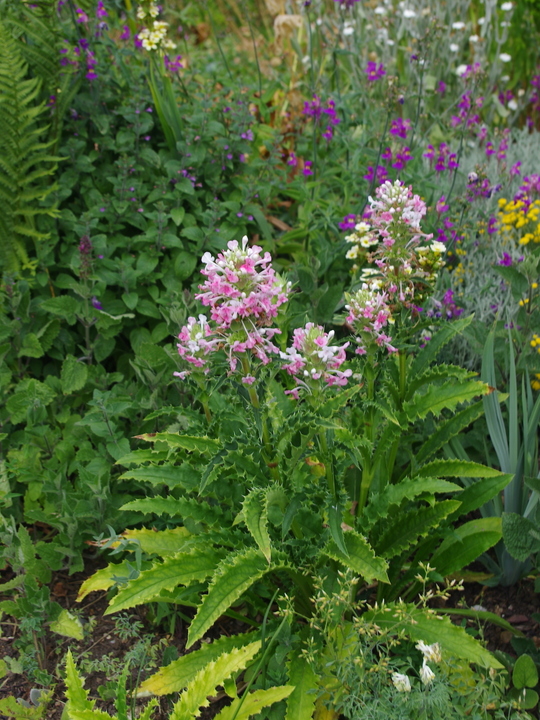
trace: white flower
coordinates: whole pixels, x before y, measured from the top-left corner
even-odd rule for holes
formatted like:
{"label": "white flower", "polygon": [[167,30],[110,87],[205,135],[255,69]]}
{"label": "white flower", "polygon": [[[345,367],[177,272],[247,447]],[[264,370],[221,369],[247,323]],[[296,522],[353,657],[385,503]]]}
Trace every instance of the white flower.
{"label": "white flower", "polygon": [[345,24],[345,25],[343,29],[343,35],[348,36],[354,34],[355,30],[353,26],[349,24]]}
{"label": "white flower", "polygon": [[[434,241],[430,246],[430,250],[435,253],[440,254],[445,253],[446,249],[445,245],[439,241]],[[428,657],[428,659],[434,660],[438,662],[434,657]],[[428,647],[434,648],[437,644]],[[440,658],[440,652],[439,655]]]}
{"label": "white flower", "polygon": [[[422,652],[424,659],[424,665],[426,660],[432,661],[438,663],[442,660],[440,647],[439,643],[428,645],[422,641],[419,641],[415,647]],[[446,248],[443,243],[436,241],[429,247],[435,252],[444,252]],[[433,246],[440,246],[437,249]]]}
{"label": "white flower", "polygon": [[508,107],[509,109],[514,111],[518,109],[518,107],[517,102],[513,99],[511,99],[508,103]]}
{"label": "white flower", "polygon": [[465,28],[465,23],[462,21],[457,21],[452,24],[452,29],[459,30],[461,30]]}
{"label": "white flower", "polygon": [[374,11],[375,14],[378,15],[384,15],[386,14],[386,10],[385,8],[381,6],[377,6]]}
{"label": "white flower", "polygon": [[508,12],[512,10],[513,6],[513,3],[511,2],[504,2],[501,6],[501,10],[505,11],[503,12]]}
{"label": "white flower", "polygon": [[467,70],[468,66],[464,64],[462,64],[457,67],[455,72],[460,78]]}
{"label": "white flower", "polygon": [[144,20],[146,16],[145,10],[140,6],[139,7],[137,10],[137,18],[140,20]]}
{"label": "white flower", "polygon": [[486,17],[482,17],[477,20],[479,21],[477,21],[480,26],[484,25]]}
{"label": "white flower", "polygon": [[512,58],[512,56],[507,53],[502,53],[499,56],[499,60],[500,58],[501,62],[506,63],[510,62]]}
{"label": "white flower", "polygon": [[414,10],[410,9],[405,9],[403,12],[403,17],[407,19],[410,19],[416,17],[416,13]]}
{"label": "white flower", "polygon": [[424,660],[422,667],[419,673],[421,680],[424,685],[427,685],[431,683],[435,677],[435,675],[429,667]]}
{"label": "white flower", "polygon": [[474,34],[469,37],[469,42],[473,43],[477,43],[479,40],[480,39],[478,35]]}
{"label": "white flower", "polygon": [[405,674],[394,672],[392,675],[392,682],[397,690],[400,692],[411,692],[411,684],[408,676]]}
{"label": "white flower", "polygon": [[452,42],[449,46],[450,51],[455,52],[456,52],[459,50],[459,46],[457,44],[453,43]]}

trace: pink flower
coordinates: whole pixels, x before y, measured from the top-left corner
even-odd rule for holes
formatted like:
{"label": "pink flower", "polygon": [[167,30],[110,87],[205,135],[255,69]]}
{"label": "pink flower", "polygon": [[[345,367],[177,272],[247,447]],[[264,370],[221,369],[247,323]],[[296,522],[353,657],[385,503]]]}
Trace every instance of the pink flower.
{"label": "pink flower", "polygon": [[349,369],[343,371],[339,369],[346,359],[346,348],[350,346],[348,342],[341,346],[330,345],[334,332],[325,333],[323,327],[310,322],[303,328],[294,329],[292,346],[285,351],[280,353],[281,359],[288,361],[281,367],[296,378],[297,388],[286,393],[298,399],[298,389],[304,389],[310,392],[321,388],[321,382],[329,386],[345,386],[353,371]]}
{"label": "pink flower", "polygon": [[277,315],[278,309],[283,303],[287,302],[290,286],[279,278],[271,266],[271,257],[269,253],[261,254],[262,250],[259,246],[248,247],[248,238],[244,236],[241,248],[237,241],[229,241],[227,250],[219,254],[216,259],[208,252],[204,254],[202,260],[206,267],[200,272],[208,278],[199,288],[202,292],[196,295],[202,304],[211,308],[211,317],[221,329],[229,328],[233,322],[249,318],[257,326],[268,326]]}

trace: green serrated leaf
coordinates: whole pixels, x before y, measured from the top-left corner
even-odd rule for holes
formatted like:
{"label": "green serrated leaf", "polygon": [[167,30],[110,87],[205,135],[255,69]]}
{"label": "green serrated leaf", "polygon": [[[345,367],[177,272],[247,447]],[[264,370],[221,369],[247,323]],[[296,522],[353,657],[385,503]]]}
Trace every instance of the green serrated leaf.
{"label": "green serrated leaf", "polygon": [[404,403],[404,412],[409,421],[425,418],[430,411],[436,416],[445,409],[454,410],[458,404],[472,400],[477,397],[491,392],[490,388],[486,383],[471,380],[463,381],[451,380],[443,384],[429,386],[424,393],[416,393],[410,401]]}
{"label": "green serrated leaf", "polygon": [[220,449],[221,445],[218,441],[205,436],[201,437],[193,436],[189,436],[173,433],[168,433],[159,433],[145,434],[134,437],[151,442],[156,442],[161,441],[166,443],[172,448],[181,448],[190,452],[207,453],[215,453]]}
{"label": "green serrated leaf", "polygon": [[[285,699],[290,696],[295,687],[288,685],[278,687],[274,687],[266,690],[258,690],[235,700],[227,707],[223,709],[215,716],[215,720],[247,720],[255,715],[259,714],[263,708]],[[297,720],[302,720],[299,716]]]}
{"label": "green serrated leaf", "polygon": [[188,490],[196,489],[200,480],[200,474],[188,463],[184,463],[180,465],[151,465],[127,471],[120,476],[120,479],[134,479],[144,482],[148,482],[154,485],[164,484],[170,488],[181,486]]}
{"label": "green serrated leaf", "polygon": [[230,677],[236,672],[244,669],[260,650],[261,642],[257,641],[239,648],[235,648],[217,658],[215,661],[211,661],[201,670],[197,673],[195,677],[189,684],[179,700],[174,706],[169,720],[191,720],[199,715],[199,708],[209,706],[208,697],[214,693],[216,687],[222,684],[225,679]]}
{"label": "green serrated leaf", "polygon": [[483,415],[484,410],[482,401],[478,401],[461,410],[448,420],[441,422],[439,421],[437,429],[426,441],[415,454],[415,462],[420,465],[428,460],[440,449],[478,418]]}
{"label": "green serrated leaf", "polygon": [[500,493],[508,484],[512,479],[513,476],[509,474],[498,474],[498,475],[477,480],[459,494],[456,499],[460,501],[461,505],[455,515],[451,517],[463,516],[479,508]]}
{"label": "green serrated leaf", "polygon": [[156,598],[164,590],[172,590],[180,585],[186,585],[197,580],[203,580],[211,574],[216,566],[219,557],[215,551],[208,549],[206,551],[198,550],[191,552],[182,552],[166,558],[163,562],[154,564],[150,569],[141,572],[139,576],[120,589],[118,593],[111,601],[104,614],[109,614],[142,604]]}
{"label": "green serrated leaf", "polygon": [[455,459],[437,460],[424,465],[416,471],[415,476],[422,477],[430,476],[433,477],[472,477],[483,478],[500,477],[501,473],[499,470],[474,462]]}
{"label": "green serrated leaf", "polygon": [[265,557],[259,550],[247,549],[236,553],[219,564],[209,585],[208,594],[204,597],[195,617],[190,625],[186,647],[190,647],[203,636],[207,630],[251,585],[271,570],[275,570],[278,566],[268,563]]}
{"label": "green serrated leaf", "polygon": [[219,506],[210,506],[207,502],[199,501],[193,498],[156,497],[131,501],[122,506],[119,510],[146,513],[154,513],[160,515],[167,514],[171,516],[178,516],[184,518],[189,517],[197,521],[209,526],[222,524],[224,517],[224,513]]}
{"label": "green serrated leaf", "polygon": [[243,519],[248,529],[259,548],[269,563],[271,560],[271,546],[270,537],[268,531],[268,515],[266,505],[266,495],[265,491],[255,488],[249,492],[243,502]]}
{"label": "green serrated leaf", "polygon": [[84,682],[79,676],[70,650],[67,651],[66,658],[66,695],[68,699],[68,712],[82,710],[92,710],[95,702],[88,700],[88,691],[84,690]]}
{"label": "green serrated leaf", "polygon": [[76,601],[81,602],[90,592],[107,590],[114,585],[114,576],[120,577],[129,574],[128,563],[126,560],[120,563],[110,563],[106,567],[99,570],[84,581],[80,588]]}
{"label": "green serrated leaf", "polygon": [[349,567],[368,581],[375,579],[384,582],[389,582],[387,574],[387,570],[388,564],[383,558],[376,556],[374,550],[364,538],[354,531],[347,531],[344,535],[344,541],[347,547],[348,555],[340,551],[335,542],[331,541],[324,550],[323,553]]}
{"label": "green serrated leaf", "polygon": [[203,643],[200,649],[187,654],[170,663],[142,683],[138,690],[140,694],[150,692],[156,695],[165,695],[181,691],[194,679],[195,675],[211,661],[235,648],[243,647],[255,641],[259,635],[258,631],[229,637],[223,636],[212,643]]}
{"label": "green serrated leaf", "polygon": [[86,383],[88,376],[88,366],[84,363],[78,361],[73,355],[67,355],[62,365],[61,374],[61,378],[62,390],[64,394],[69,394],[81,390]]}
{"label": "green serrated leaf", "polygon": [[398,554],[417,541],[419,537],[425,537],[430,530],[439,526],[440,522],[459,507],[459,501],[448,500],[438,502],[432,507],[423,507],[401,514],[394,518],[389,527],[385,521],[385,530],[374,544],[376,553],[390,559]]}

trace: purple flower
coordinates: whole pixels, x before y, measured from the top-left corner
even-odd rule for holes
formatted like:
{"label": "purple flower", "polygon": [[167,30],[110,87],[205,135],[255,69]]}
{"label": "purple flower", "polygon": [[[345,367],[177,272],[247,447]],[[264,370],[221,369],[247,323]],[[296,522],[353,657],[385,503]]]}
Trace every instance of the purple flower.
{"label": "purple flower", "polygon": [[357,222],[356,214],[349,214],[344,217],[342,221],[338,223],[338,227],[343,231],[354,230],[355,226]]}
{"label": "purple flower", "polygon": [[311,168],[312,168],[312,161],[305,161],[303,171],[302,171],[304,176],[309,176],[314,175],[314,174]]}
{"label": "purple flower", "polygon": [[503,252],[503,257],[498,261],[498,265],[503,266],[511,266],[512,264],[512,258],[507,252]]}
{"label": "purple flower", "polygon": [[393,156],[390,147],[387,147],[381,154],[381,158],[384,160],[391,161]]}
{"label": "purple flower", "polygon": [[385,76],[386,72],[382,63],[377,64],[377,63],[373,61],[369,61],[365,69],[365,72],[367,76],[367,81],[371,83],[375,82]]}
{"label": "purple flower", "polygon": [[103,310],[103,306],[102,305],[96,297],[94,296],[91,301],[93,307],[98,310]]}
{"label": "purple flower", "polygon": [[141,48],[142,46],[142,39],[141,41],[138,34],[135,34],[133,40],[134,38],[134,44],[135,48]]}
{"label": "purple flower", "polygon": [[291,152],[287,161],[288,166],[296,167],[298,163],[298,159],[295,154],[294,152]]}
{"label": "purple flower", "polygon": [[178,72],[184,66],[181,62],[182,56],[178,54],[175,59],[171,59],[165,54],[164,60],[164,64],[167,71],[172,72]]}
{"label": "purple flower", "polygon": [[120,36],[120,39],[125,41],[130,39],[130,30],[129,26],[125,25],[123,27],[123,31]]}
{"label": "purple flower", "polygon": [[443,195],[436,204],[436,212],[440,215],[445,212],[449,211],[449,207],[446,203],[445,196]]}
{"label": "purple flower", "polygon": [[440,80],[436,89],[436,90],[439,94],[444,95],[446,92],[447,87],[445,82],[441,80]]}
{"label": "purple flower", "polygon": [[407,119],[398,118],[392,121],[390,130],[390,134],[405,139],[407,138],[407,134],[411,127],[411,121]]}
{"label": "purple flower", "polygon": [[395,160],[392,164],[392,167],[398,170],[402,170],[409,161],[412,160],[412,156],[410,152],[410,148],[404,147],[401,152],[397,152],[395,156]]}
{"label": "purple flower", "polygon": [[82,9],[78,8],[75,10],[77,16],[76,21],[79,23],[87,23],[89,20],[88,16]]}
{"label": "purple flower", "polygon": [[516,176],[521,174],[521,172],[520,168],[522,163],[521,161],[517,161],[511,168],[509,172],[511,177]]}
{"label": "purple flower", "polygon": [[98,0],[98,2],[96,10],[96,16],[99,18],[107,17],[109,15],[108,14],[104,6],[103,0]]}

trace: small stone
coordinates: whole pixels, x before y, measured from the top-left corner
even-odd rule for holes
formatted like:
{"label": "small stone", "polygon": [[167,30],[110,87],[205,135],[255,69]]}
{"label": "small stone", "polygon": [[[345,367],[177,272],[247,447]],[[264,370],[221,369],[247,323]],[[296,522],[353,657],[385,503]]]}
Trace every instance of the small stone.
{"label": "small stone", "polygon": [[517,615],[512,615],[509,619],[508,617],[508,622],[515,624],[521,623],[528,622],[529,618],[528,616],[521,614],[515,614]]}

